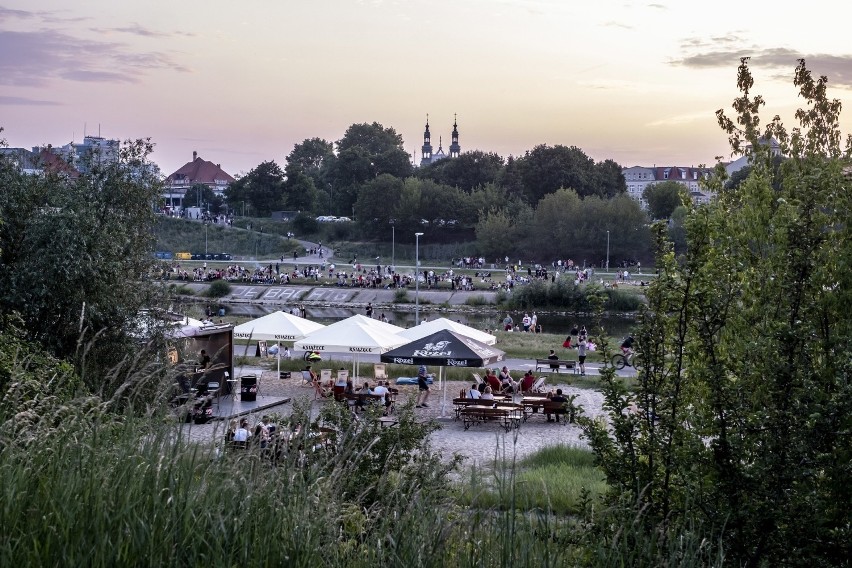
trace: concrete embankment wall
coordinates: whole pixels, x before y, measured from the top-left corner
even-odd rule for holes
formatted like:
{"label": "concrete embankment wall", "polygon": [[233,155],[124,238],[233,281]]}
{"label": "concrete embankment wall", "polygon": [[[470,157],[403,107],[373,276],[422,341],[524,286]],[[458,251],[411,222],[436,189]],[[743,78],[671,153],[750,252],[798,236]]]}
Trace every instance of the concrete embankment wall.
{"label": "concrete embankment wall", "polygon": [[[370,302],[377,305],[387,305],[394,304],[397,298],[395,289],[351,288],[327,286],[292,285],[254,285],[232,284],[230,294],[215,301],[223,303],[249,303],[269,305],[291,305],[297,303],[334,305],[351,304],[366,304]],[[472,298],[482,298],[486,304],[496,304],[497,292],[485,291],[468,291],[430,290],[421,288],[418,295],[420,304],[425,307],[432,305],[464,306]],[[168,284],[183,285],[191,290],[195,296],[205,297],[209,283],[169,281]],[[400,304],[413,304],[415,300],[415,289],[407,289],[407,300]]]}

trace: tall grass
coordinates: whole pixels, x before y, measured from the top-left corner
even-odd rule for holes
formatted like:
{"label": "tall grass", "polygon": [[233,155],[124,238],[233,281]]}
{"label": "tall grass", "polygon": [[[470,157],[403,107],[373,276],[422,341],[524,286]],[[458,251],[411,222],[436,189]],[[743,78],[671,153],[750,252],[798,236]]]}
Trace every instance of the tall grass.
{"label": "tall grass", "polygon": [[586,450],[563,445],[556,445],[539,450],[516,465],[509,461],[497,462],[492,476],[475,473],[471,477],[471,484],[476,490],[462,494],[469,495],[471,504],[480,507],[516,508],[523,511],[536,510],[554,514],[560,516],[581,514],[587,501],[597,502],[607,489],[603,473],[595,466],[593,454]]}
{"label": "tall grass", "polygon": [[[418,445],[417,457],[368,476],[361,466],[378,443],[393,455],[401,430],[384,428],[368,417],[341,434],[329,452],[294,451],[274,466],[254,451],[229,451],[218,457],[210,444],[190,442],[177,427],[157,421],[126,418],[91,422],[86,428],[66,428],[32,446],[22,447],[7,439],[0,451],[0,487],[2,491],[0,561],[5,566],[79,565],[84,566],[146,565],[167,566],[203,565],[208,566],[261,565],[312,566],[420,566],[563,565],[564,552],[554,543],[536,537],[547,518],[495,515],[479,508],[473,512],[450,498],[447,465],[436,460],[425,446]],[[299,442],[308,448],[310,427],[306,427]]]}

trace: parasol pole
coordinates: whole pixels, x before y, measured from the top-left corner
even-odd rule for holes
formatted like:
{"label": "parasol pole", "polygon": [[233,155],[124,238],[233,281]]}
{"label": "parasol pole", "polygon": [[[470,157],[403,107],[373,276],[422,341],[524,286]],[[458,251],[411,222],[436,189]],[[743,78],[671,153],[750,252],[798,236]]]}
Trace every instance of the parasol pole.
{"label": "parasol pole", "polygon": [[440,419],[447,419],[446,412],[446,385],[444,380],[443,382],[443,366],[439,366],[439,381],[443,388],[443,392],[441,408],[441,414]]}

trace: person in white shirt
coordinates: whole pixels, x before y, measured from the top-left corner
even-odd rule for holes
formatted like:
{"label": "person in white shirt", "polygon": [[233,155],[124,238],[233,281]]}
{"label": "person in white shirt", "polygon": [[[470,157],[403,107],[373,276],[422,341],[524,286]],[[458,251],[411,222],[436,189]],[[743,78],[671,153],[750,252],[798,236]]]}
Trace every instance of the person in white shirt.
{"label": "person in white shirt", "polygon": [[236,442],[244,443],[247,442],[250,435],[248,428],[248,420],[244,419],[240,421],[239,427],[235,430],[233,439],[235,443]]}
{"label": "person in white shirt", "polygon": [[486,400],[493,400],[494,398],[492,390],[490,386],[487,386],[482,394],[480,398]]}
{"label": "person in white shirt", "polygon": [[478,386],[474,383],[469,390],[467,394],[467,398],[474,399],[480,399],[482,396],[478,389]]}
{"label": "person in white shirt", "polygon": [[372,394],[382,397],[380,398],[381,404],[387,406],[387,400],[386,396],[389,392],[387,388],[380,382],[372,389]]}

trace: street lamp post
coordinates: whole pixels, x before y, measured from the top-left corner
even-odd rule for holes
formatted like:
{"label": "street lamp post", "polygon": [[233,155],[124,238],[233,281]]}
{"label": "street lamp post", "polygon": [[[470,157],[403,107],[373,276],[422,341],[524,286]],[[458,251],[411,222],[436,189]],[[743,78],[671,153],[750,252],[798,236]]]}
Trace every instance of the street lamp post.
{"label": "street lamp post", "polygon": [[392,261],[391,268],[392,266],[392,271],[395,272],[395,224],[393,220],[391,221],[392,231]]}
{"label": "street lamp post", "polygon": [[208,222],[206,221],[204,222],[205,228],[205,255],[209,254],[208,253]]}
{"label": "street lamp post", "polygon": [[415,283],[415,325],[419,325],[419,256],[419,237],[423,235],[423,233],[415,233],[416,241]]}
{"label": "street lamp post", "polygon": [[609,265],[610,245],[610,232],[611,231],[607,230],[607,250],[606,263],[606,267],[607,273],[609,270]]}

